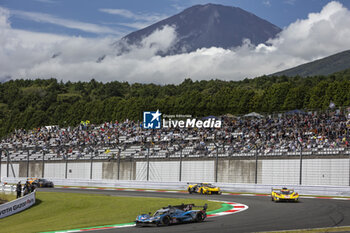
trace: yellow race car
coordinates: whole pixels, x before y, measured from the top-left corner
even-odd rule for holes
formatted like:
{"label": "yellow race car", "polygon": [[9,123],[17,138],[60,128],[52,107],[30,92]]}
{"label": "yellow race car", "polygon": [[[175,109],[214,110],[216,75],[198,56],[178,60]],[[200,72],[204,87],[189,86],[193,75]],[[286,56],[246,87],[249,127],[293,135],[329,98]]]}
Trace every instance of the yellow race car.
{"label": "yellow race car", "polygon": [[189,184],[188,189],[189,194],[195,193],[204,194],[221,194],[220,188],[213,185],[209,183],[199,183],[195,184]]}
{"label": "yellow race car", "polygon": [[283,201],[292,201],[297,202],[299,199],[299,194],[294,191],[294,189],[290,189],[283,187],[285,188],[279,189],[273,189],[272,187],[271,196],[271,200],[276,202]]}
{"label": "yellow race car", "polygon": [[54,186],[53,182],[45,179],[39,178],[28,178],[27,181],[30,185],[34,185],[36,188],[49,187],[53,188]]}

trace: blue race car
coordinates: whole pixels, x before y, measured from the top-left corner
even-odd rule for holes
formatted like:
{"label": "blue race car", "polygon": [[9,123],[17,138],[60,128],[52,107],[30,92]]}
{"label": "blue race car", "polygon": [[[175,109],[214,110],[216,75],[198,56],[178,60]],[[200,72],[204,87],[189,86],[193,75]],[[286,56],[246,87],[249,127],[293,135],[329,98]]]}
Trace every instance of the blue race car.
{"label": "blue race car", "polygon": [[137,227],[148,226],[167,226],[171,224],[178,223],[198,222],[202,222],[207,216],[206,212],[207,204],[203,206],[198,206],[204,208],[200,210],[192,210],[193,207],[197,207],[193,204],[183,204],[178,206],[172,206],[164,207],[156,211],[152,217],[151,213],[147,214],[142,214],[137,217],[135,222]]}

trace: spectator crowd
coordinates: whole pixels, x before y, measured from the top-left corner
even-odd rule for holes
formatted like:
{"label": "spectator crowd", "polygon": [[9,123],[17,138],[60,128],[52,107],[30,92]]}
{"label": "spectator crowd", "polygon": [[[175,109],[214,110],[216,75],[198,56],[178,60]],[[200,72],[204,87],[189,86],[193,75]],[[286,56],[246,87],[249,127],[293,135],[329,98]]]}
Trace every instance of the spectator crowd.
{"label": "spectator crowd", "polygon": [[244,117],[226,116],[219,118],[223,121],[222,128],[162,128],[157,130],[143,129],[139,121],[107,122],[99,125],[82,123],[76,127],[70,127],[62,128],[58,126],[48,126],[30,130],[19,129],[0,141],[3,147],[16,148],[25,146],[29,147],[56,148],[55,152],[64,156],[65,152],[58,148],[64,146],[68,151],[77,148],[82,152],[78,157],[96,148],[107,146],[124,150],[133,145],[145,145],[158,147],[165,150],[170,146],[177,145],[184,147],[189,146],[194,148],[195,153],[209,154],[212,149],[210,145],[223,146],[227,153],[248,153],[253,150],[258,149],[267,154],[271,152],[280,150],[289,151],[297,151],[302,147],[305,152],[314,148],[348,148],[350,137],[350,123],[347,112],[336,111],[324,113],[309,113],[281,114],[275,116],[262,117],[258,116]]}

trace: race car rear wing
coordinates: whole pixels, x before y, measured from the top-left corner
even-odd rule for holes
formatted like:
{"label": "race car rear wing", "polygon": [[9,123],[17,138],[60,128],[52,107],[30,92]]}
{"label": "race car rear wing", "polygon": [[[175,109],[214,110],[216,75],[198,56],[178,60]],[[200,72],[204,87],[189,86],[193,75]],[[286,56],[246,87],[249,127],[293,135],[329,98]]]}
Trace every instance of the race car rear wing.
{"label": "race car rear wing", "polygon": [[[271,188],[271,191],[280,191],[284,189],[281,188]],[[293,191],[294,193],[294,189],[288,189],[289,191]]]}
{"label": "race car rear wing", "polygon": [[190,184],[213,184],[210,182],[187,182],[188,186]]}
{"label": "race car rear wing", "polygon": [[202,210],[206,210],[208,207],[208,205],[206,204],[203,206],[197,206],[194,204],[180,204],[182,205],[172,206],[170,205],[166,207],[163,207],[163,209],[171,208],[171,207],[179,209],[183,211],[187,211],[192,210],[193,207],[202,208],[204,209]]}

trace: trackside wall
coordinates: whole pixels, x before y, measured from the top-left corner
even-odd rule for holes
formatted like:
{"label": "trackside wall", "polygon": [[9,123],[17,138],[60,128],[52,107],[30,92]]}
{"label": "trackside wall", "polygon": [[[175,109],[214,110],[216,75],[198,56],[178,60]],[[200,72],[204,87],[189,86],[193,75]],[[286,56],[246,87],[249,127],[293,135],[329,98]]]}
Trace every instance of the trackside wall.
{"label": "trackside wall", "polygon": [[[102,171],[101,169],[102,175],[102,179],[108,179],[117,180],[118,178],[118,165],[119,167],[119,180],[135,180],[136,175],[137,173],[136,168],[136,164],[135,162],[130,160],[126,160],[120,161],[120,162],[119,166],[117,162],[118,161],[112,160],[109,162],[102,162]],[[93,169],[94,171],[94,166]]]}
{"label": "trackside wall", "polygon": [[349,170],[350,172],[349,163],[349,159],[314,159],[312,160],[304,160],[303,167],[303,173],[302,177],[303,177],[302,183],[305,185],[328,185],[345,186],[349,186]]}
{"label": "trackside wall", "polygon": [[42,166],[43,166],[42,162],[33,162],[29,163],[29,165],[27,168],[27,163],[25,162],[19,162],[19,177],[26,177],[27,175],[27,169],[29,168],[28,172],[28,176],[31,177],[41,177],[42,175]]}
{"label": "trackside wall", "polygon": [[259,174],[261,184],[288,184],[290,185],[295,184],[299,184],[299,160],[295,159],[278,159],[274,160],[262,160],[261,163],[262,167],[261,168],[261,173]]}
{"label": "trackside wall", "polygon": [[0,176],[2,177],[6,177],[6,165],[7,164],[3,163],[0,165],[1,167],[1,171]]}
{"label": "trackside wall", "polygon": [[[227,183],[255,183],[255,167],[256,163],[255,160],[219,160],[218,178],[218,182]],[[258,183],[262,182],[261,181],[262,167],[261,165],[263,161],[258,161],[258,174],[260,174],[260,176],[258,176]]]}
{"label": "trackside wall", "polygon": [[[214,182],[214,161],[182,161],[181,181],[188,181],[198,182],[203,181]],[[179,161],[153,161],[149,163],[149,181],[179,181],[180,177],[180,165]],[[136,180],[147,180],[147,162],[143,161],[144,162],[136,162]]]}
{"label": "trackside wall", "polygon": [[[10,163],[9,165],[9,169],[8,174],[10,175],[7,177],[19,177],[19,163],[12,163],[12,167]],[[6,177],[7,175],[7,166],[6,162],[1,162],[1,177]]]}
{"label": "trackside wall", "polygon": [[[78,162],[72,163],[72,162],[67,164],[67,179],[89,179],[90,177],[90,163],[84,162],[76,163]],[[100,173],[101,167],[101,163],[96,163],[92,166],[94,167],[96,172],[93,173],[93,175],[95,174],[96,175]],[[101,176],[99,176],[95,178],[97,179],[101,179]]]}
{"label": "trackside wall", "polygon": [[44,167],[45,174],[43,175],[47,178],[65,178],[65,163],[63,162],[59,162],[61,163],[46,163]]}
{"label": "trackside wall", "polygon": [[[117,160],[105,161],[93,161],[91,170],[91,161],[85,160],[70,160],[66,165],[66,161],[53,161],[45,162],[44,167],[44,177],[55,179],[88,179],[119,180],[128,180],[147,181],[147,160],[131,160],[123,159],[118,162]],[[170,160],[150,159],[149,164],[148,181],[171,182],[177,182],[181,180],[183,182],[216,182],[216,159],[192,159],[186,158],[182,162],[180,179],[180,160]],[[349,158],[304,158],[302,162],[302,185],[324,185],[349,186],[350,181],[349,176],[350,169],[349,164]],[[289,185],[298,185],[300,177],[300,159],[281,158],[267,159],[260,158],[257,164],[257,184],[264,184]],[[217,182],[224,183],[251,184],[255,184],[255,174],[256,164],[255,159],[239,159],[219,158],[218,162],[217,177]],[[29,177],[41,177],[42,173],[42,162],[34,161],[29,162]],[[22,161],[18,163],[13,162],[13,168],[16,177],[26,177],[27,171],[27,163]],[[6,178],[7,172],[7,168],[6,163],[2,162],[1,169],[1,176]],[[9,166],[9,177],[13,177],[11,166]]]}

